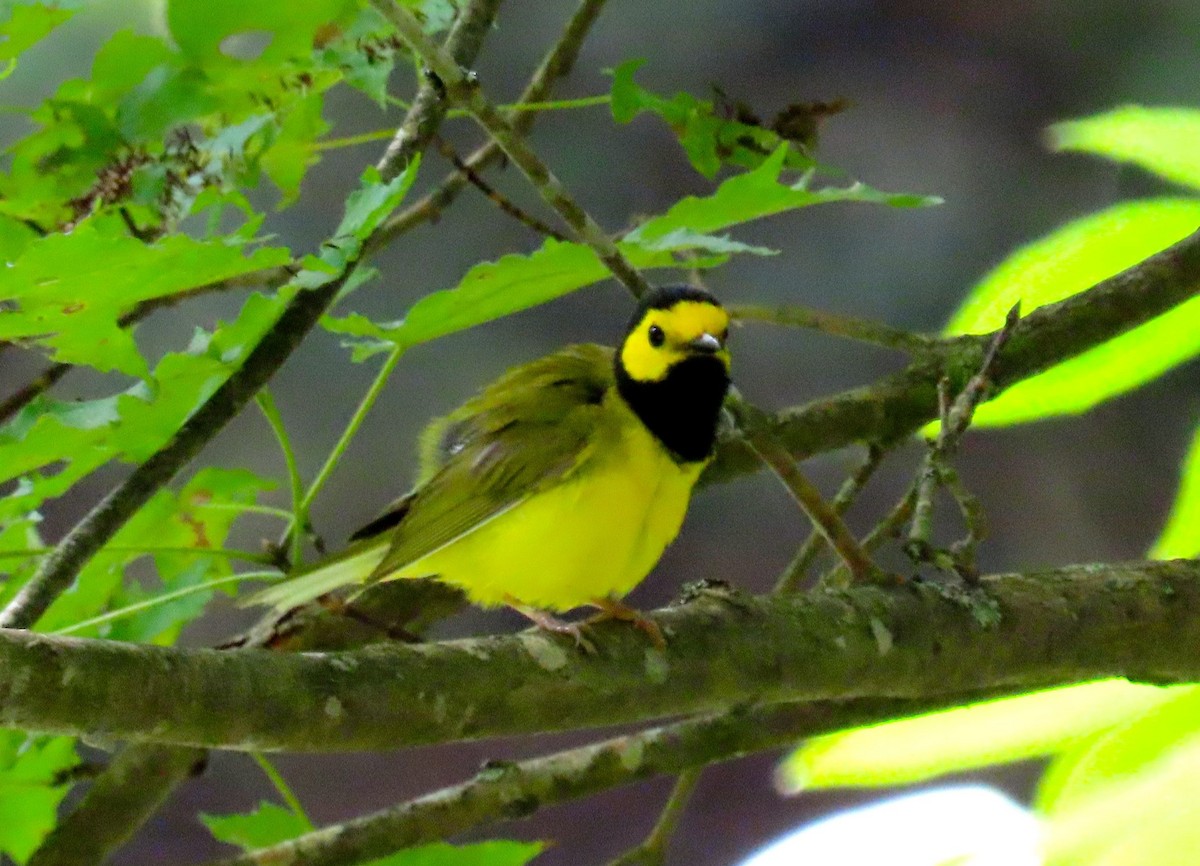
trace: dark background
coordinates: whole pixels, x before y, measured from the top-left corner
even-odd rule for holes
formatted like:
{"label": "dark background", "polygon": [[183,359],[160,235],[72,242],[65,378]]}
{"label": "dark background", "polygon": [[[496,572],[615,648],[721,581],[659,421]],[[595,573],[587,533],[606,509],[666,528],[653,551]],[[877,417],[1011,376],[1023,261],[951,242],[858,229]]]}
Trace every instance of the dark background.
{"label": "dark background", "polygon": [[[638,80],[660,93],[683,89],[708,97],[712,83],[767,116],[794,100],[848,98],[854,106],[824,126],[822,158],[878,188],[942,195],[944,206],[913,211],[854,204],[823,206],[737,229],[737,238],[781,249],[779,257],[739,259],[708,276],[709,285],[726,300],[801,303],[918,330],[937,330],[970,285],[1015,247],[1068,220],[1118,201],[1172,190],[1146,176],[1083,156],[1050,154],[1042,144],[1046,124],[1127,103],[1200,104],[1200,5],[1182,0],[1067,2],[701,0],[655,3],[613,0],[601,17],[562,96],[607,92],[603,70],[631,57],[650,57]],[[962,476],[987,507],[994,535],[980,553],[988,572],[1141,556],[1163,523],[1196,412],[1197,369],[1194,364],[1081,417],[972,434],[959,461]],[[631,306],[624,291],[611,282],[491,325],[410,351],[313,511],[317,529],[335,544],[408,485],[418,428],[504,369],[572,340],[613,341]],[[711,186],[691,169],[670,132],[654,117],[615,127],[604,107],[542,116],[532,142],[600,223],[613,229]],[[753,591],[765,590],[803,537],[806,525],[773,479],[762,475],[698,494],[681,538],[631,600],[644,608],[668,602],[684,580],[720,576]],[[336,821],[463,779],[485,758],[531,755],[580,741],[580,737],[550,737],[381,754],[281,757],[277,762],[319,824]],[[376,260],[383,278],[357,293],[349,307],[382,318],[398,318],[419,295],[453,285],[476,261],[533,249],[541,241],[470,191],[437,223],[404,236]],[[729,864],[781,831],[854,799],[839,794],[780,799],[771,788],[772,755],[706,771],[671,852],[671,864]],[[875,379],[904,360],[889,353],[808,333],[750,325],[735,335],[735,376],[744,393],[763,406],[784,406]],[[272,385],[307,479],[313,476],[374,374],[376,362],[353,366],[335,337],[317,332]],[[545,811],[535,819],[489,832],[558,841],[539,864],[601,864],[647,832],[670,785],[662,779]],[[245,810],[273,794],[261,773],[244,755],[216,754],[207,775],[188,784],[118,859],[124,865],[202,859],[218,850],[194,815]],[[67,76],[85,74],[93,48],[119,27],[154,28],[157,13],[150,3],[99,2],[53,36],[4,83],[6,103],[30,104]],[[477,67],[487,93],[499,101],[514,97],[574,4],[508,0]],[[306,182],[301,203],[267,223],[297,254],[312,250],[337,222],[343,198],[364,165],[378,159],[382,144],[329,152]],[[260,416],[249,410],[212,445],[202,460],[284,477],[278,450]],[[146,323],[137,333],[148,354],[179,347],[194,326],[232,315],[238,299],[212,297]],[[918,449],[912,447],[892,459],[850,516],[859,529],[869,526],[904,488]],[[348,90],[331,98],[326,112],[338,136],[387,127],[397,120]],[[113,466],[46,511],[46,535],[54,541],[125,469]],[[187,632],[187,643],[211,643],[243,625],[247,612],[222,608]],[[509,616],[475,612],[445,625],[445,635],[517,627]],[[827,489],[833,489],[855,459],[843,453],[812,460],[805,468]],[[1028,796],[1037,768],[1019,766],[992,777],[1018,796]],[[516,200],[539,207],[511,169],[496,181]],[[234,542],[251,547],[278,528],[248,521]],[[445,129],[464,149],[479,139],[475,128],[460,120]],[[15,383],[37,364],[6,357],[0,375]],[[62,393],[91,395],[100,383],[73,373]],[[439,179],[445,166],[431,158],[422,181]]]}

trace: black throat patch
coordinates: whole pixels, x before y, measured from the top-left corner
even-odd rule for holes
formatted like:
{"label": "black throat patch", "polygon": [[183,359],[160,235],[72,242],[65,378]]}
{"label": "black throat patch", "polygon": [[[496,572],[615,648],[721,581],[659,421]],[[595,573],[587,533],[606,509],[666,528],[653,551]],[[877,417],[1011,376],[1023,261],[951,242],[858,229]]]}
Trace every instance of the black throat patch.
{"label": "black throat patch", "polygon": [[699,355],[690,357],[671,367],[666,377],[658,381],[648,382],[633,380],[622,366],[619,351],[614,362],[618,392],[651,433],[681,462],[692,462],[707,459],[713,451],[720,411],[730,382],[727,370],[721,360],[712,356]]}

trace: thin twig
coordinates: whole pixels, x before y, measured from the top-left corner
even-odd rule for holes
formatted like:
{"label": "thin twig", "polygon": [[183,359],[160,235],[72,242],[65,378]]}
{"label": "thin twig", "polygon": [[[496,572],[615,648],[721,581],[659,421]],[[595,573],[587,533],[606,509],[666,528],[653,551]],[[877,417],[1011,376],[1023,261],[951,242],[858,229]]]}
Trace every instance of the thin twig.
{"label": "thin twig", "polygon": [[[800,589],[813,562],[826,546],[825,536],[814,528],[779,578],[774,588],[774,592],[793,592]],[[845,480],[830,504],[835,514],[843,515],[873,475],[887,452],[882,446],[872,443],[868,447],[866,456],[856,471]]]}
{"label": "thin twig", "polygon": [[302,542],[305,535],[309,530],[309,522],[303,503],[303,483],[299,471],[296,456],[284,423],[269,388],[265,387],[256,395],[256,402],[277,440],[283,455],[288,476],[293,512],[292,524],[288,529],[292,542],[287,554],[289,564],[294,567],[301,563]]}
{"label": "thin twig", "polygon": [[614,275],[637,299],[647,293],[650,287],[643,276],[632,266],[608,235],[572,197],[559,180],[528,145],[524,138],[484,95],[475,75],[464,71],[449,55],[426,36],[415,16],[392,0],[371,0],[372,4],[396,29],[400,36],[424,62],[440,82],[451,101],[467,110],[481,127],[488,133],[535,187],[546,202],[563,218],[579,241],[589,246]]}
{"label": "thin twig", "polygon": [[462,159],[450,143],[440,136],[435,136],[433,140],[440,154],[450,162],[460,172],[464,174],[471,183],[502,211],[537,233],[562,241],[566,240],[565,236],[533,215],[528,213],[500,193],[490,184],[469,164]]}
{"label": "thin twig", "polygon": [[778,478],[812,522],[814,527],[826,540],[847,566],[856,580],[867,581],[880,571],[859,545],[842,520],[839,513],[826,502],[818,490],[799,469],[795,459],[772,435],[761,411],[736,395],[732,395],[727,403],[751,450]]}
{"label": "thin twig", "polygon": [[[869,554],[877,549],[888,540],[898,538],[902,532],[903,526],[910,520],[917,495],[916,486],[914,483],[892,509],[863,539],[861,543],[862,549]],[[849,586],[849,571],[843,564],[839,564],[821,576],[816,585],[821,588],[836,588],[843,589]]]}
{"label": "thin twig", "polygon": [[[974,527],[981,510],[973,498],[957,497],[968,525],[968,540],[960,548],[970,556],[971,562],[960,562],[952,553],[942,558],[932,544],[934,496],[948,474],[949,462],[956,452],[962,436],[970,425],[976,407],[991,389],[991,374],[1000,351],[1008,341],[1020,319],[1019,303],[1008,312],[1004,325],[992,338],[977,372],[973,375],[955,398],[951,401],[949,380],[944,377],[938,381],[939,418],[941,422],[936,439],[930,444],[919,472],[911,527],[905,549],[913,561],[940,564],[944,558],[965,578],[974,580],[977,576],[973,562],[975,545],[979,539],[971,537],[978,531]],[[965,489],[958,483],[959,492],[965,494]]]}
{"label": "thin twig", "polygon": [[937,339],[891,327],[883,324],[796,305],[770,307],[762,305],[731,305],[728,310],[734,319],[805,328],[901,351],[912,354],[924,351],[937,343]]}
{"label": "thin twig", "polygon": [[660,866],[664,863],[667,849],[703,771],[703,767],[692,767],[680,773],[656,824],[647,837],[642,843],[611,861],[609,866]]}
{"label": "thin twig", "polygon": [[[556,43],[543,59],[520,98],[521,103],[536,103],[545,100],[550,94],[556,82],[571,72],[584,40],[607,0],[582,0]],[[435,190],[386,221],[373,241],[372,249],[386,244],[396,236],[425,221],[435,221],[469,183],[465,173],[455,171],[446,176]],[[503,158],[503,152],[494,140],[490,139],[464,161],[477,174]],[[538,116],[535,112],[518,112],[509,115],[514,129],[521,134],[528,134]]]}

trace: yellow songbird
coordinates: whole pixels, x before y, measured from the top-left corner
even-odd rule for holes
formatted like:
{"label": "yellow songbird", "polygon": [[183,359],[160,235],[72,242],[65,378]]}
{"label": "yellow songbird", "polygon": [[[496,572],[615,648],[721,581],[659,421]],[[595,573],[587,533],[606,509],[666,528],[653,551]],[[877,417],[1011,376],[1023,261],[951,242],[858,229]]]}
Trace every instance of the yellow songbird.
{"label": "yellow songbird", "polygon": [[612,617],[631,620],[661,643],[657,628],[619,600],[647,575],[679,532],[694,484],[712,455],[721,407],[729,385],[728,314],[711,294],[689,286],[657,288],[641,301],[617,350],[592,344],[573,345],[509,371],[450,414],[431,423],[421,438],[421,471],[414,489],[353,536],[349,548],[252,596],[251,601],[286,610],[343,586],[409,577],[434,577],[460,588],[471,601],[484,607],[510,605],[546,629],[567,633],[584,643],[577,624],[561,621],[550,614],[590,604]]}

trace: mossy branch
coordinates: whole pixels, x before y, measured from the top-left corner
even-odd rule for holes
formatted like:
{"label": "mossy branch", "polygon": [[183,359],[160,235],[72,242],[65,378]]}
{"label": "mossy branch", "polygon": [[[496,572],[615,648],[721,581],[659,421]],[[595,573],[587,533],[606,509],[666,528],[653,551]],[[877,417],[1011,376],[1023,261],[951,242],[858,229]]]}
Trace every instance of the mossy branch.
{"label": "mossy branch", "polygon": [[600,654],[586,658],[549,634],[530,633],[424,645],[385,645],[347,652],[295,654],[252,649],[229,651],[173,648],[46,636],[20,630],[0,630],[0,725],[42,732],[248,750],[348,751],[584,728],[716,711],[744,703],[872,698],[920,698],[951,692],[1043,687],[1117,675],[1156,682],[1200,681],[1200,562],[1183,561],[1089,565],[982,579],[980,599],[965,603],[926,583],[758,598],[713,594],[653,616],[670,641],[663,653],[649,647],[643,634],[619,622],[593,628]]}

